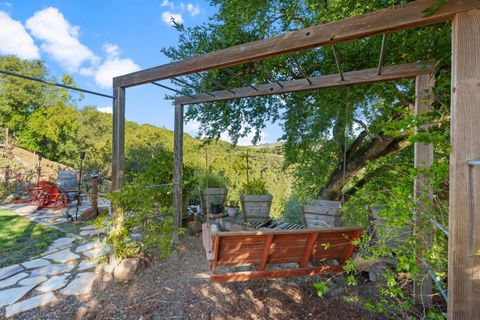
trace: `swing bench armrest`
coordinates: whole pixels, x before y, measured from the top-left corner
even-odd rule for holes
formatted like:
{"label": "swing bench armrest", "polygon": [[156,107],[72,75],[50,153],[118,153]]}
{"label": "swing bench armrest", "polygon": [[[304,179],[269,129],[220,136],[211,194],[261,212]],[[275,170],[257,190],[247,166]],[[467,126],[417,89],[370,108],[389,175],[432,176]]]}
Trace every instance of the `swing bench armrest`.
{"label": "swing bench armrest", "polygon": [[202,240],[204,249],[205,249],[207,260],[210,261],[214,260],[213,244],[210,226],[207,222],[202,225]]}

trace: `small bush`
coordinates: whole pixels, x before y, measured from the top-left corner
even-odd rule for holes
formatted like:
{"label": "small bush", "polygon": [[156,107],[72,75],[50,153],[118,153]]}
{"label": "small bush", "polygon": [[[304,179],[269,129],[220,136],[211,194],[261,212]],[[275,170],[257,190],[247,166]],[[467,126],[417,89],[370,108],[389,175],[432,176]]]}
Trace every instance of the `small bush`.
{"label": "small bush", "polygon": [[256,178],[249,181],[251,182],[248,183],[244,183],[241,188],[240,193],[244,195],[265,195],[269,194],[268,190],[267,190],[265,185],[265,181],[264,181],[260,179]]}
{"label": "small bush", "polygon": [[211,188],[226,188],[227,184],[226,178],[222,175],[207,171],[208,172],[203,172],[198,175],[197,178],[200,189]]}
{"label": "small bush", "polygon": [[290,200],[289,198],[285,204],[283,217],[283,221],[290,223],[300,224],[304,224],[302,223],[301,212],[301,208],[302,202],[298,199],[294,197],[290,198]]}

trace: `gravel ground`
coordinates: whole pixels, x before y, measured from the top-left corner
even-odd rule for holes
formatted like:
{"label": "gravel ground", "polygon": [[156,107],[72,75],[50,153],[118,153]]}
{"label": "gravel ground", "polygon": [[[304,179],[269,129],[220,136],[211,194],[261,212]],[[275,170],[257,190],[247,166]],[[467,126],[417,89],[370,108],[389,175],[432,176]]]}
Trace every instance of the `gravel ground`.
{"label": "gravel ground", "polygon": [[171,319],[360,319],[364,318],[375,319],[374,315],[369,314],[357,303],[343,301],[343,295],[369,296],[375,291],[371,283],[362,284],[354,288],[346,286],[342,276],[337,276],[332,282],[331,289],[325,297],[318,298],[312,284],[329,278],[318,276],[253,281],[243,282],[210,284],[208,276],[208,268],[200,238],[195,236],[186,236],[176,249],[167,259],[153,263],[130,283],[99,282],[95,285],[92,296],[78,298],[70,297],[53,305],[21,314],[17,319]]}

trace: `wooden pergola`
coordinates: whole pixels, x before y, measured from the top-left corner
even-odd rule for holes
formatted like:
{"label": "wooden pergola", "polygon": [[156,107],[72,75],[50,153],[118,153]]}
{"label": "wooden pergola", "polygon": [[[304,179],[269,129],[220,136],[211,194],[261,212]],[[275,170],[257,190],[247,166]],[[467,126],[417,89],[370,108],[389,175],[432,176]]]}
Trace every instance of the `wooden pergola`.
{"label": "wooden pergola", "polygon": [[[451,141],[452,149],[450,163],[448,278],[448,319],[477,319],[480,314],[480,257],[477,253],[480,248],[480,180],[480,136],[480,0],[451,0],[439,6],[437,0],[417,0],[404,5],[291,32],[278,37],[252,42],[187,59],[113,78],[113,144],[112,187],[115,192],[122,186],[124,155],[125,116],[125,89],[130,87],[208,70],[216,69],[264,59],[270,57],[395,31],[452,21]],[[416,78],[416,90],[417,96],[415,112],[419,114],[427,111],[432,103],[432,94],[434,67],[433,62],[422,62],[349,72],[342,72],[337,60],[338,74],[287,81],[279,81],[257,86],[249,85],[245,87],[178,97],[175,102],[174,151],[174,201],[176,226],[180,226],[182,210],[183,119],[184,115],[184,105],[310,90],[409,78]],[[415,148],[415,163],[416,167],[429,166],[433,160],[433,146],[416,143]],[[417,196],[422,194],[424,182],[420,175],[416,180],[415,191]],[[426,16],[427,8],[438,8],[432,13]],[[419,288],[423,292],[427,292],[429,288]]]}

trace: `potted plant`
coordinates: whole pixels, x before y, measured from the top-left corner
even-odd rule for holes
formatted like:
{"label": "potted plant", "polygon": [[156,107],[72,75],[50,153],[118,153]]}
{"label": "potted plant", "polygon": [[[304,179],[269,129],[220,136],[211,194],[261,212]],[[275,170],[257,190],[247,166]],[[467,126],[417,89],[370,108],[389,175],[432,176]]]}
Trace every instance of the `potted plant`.
{"label": "potted plant", "polygon": [[237,213],[238,207],[238,201],[231,200],[233,201],[230,201],[228,206],[227,207],[227,212],[230,217],[234,217]]}
{"label": "potted plant", "polygon": [[198,179],[200,190],[201,201],[203,209],[209,214],[215,215],[223,213],[224,205],[227,197],[228,191],[226,187],[226,180],[224,176],[210,172],[205,172],[199,175]]}
{"label": "potted plant", "polygon": [[272,203],[273,197],[269,193],[265,186],[265,182],[260,179],[253,179],[248,183],[243,184],[240,193],[241,206],[245,221],[268,220]]}

